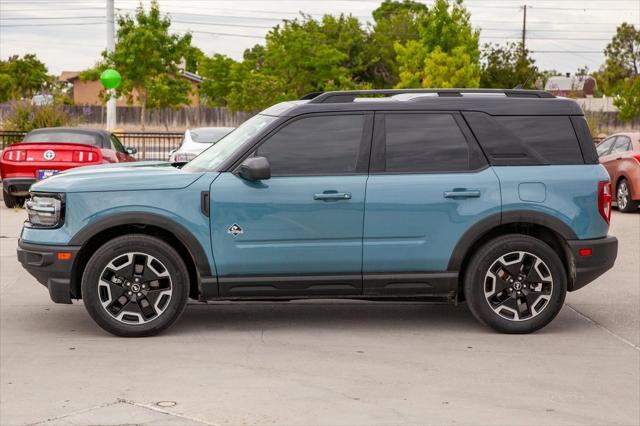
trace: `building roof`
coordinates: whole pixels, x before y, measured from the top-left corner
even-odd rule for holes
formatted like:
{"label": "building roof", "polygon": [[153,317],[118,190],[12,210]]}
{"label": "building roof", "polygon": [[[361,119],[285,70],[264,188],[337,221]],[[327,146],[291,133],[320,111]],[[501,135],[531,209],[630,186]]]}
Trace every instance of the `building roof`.
{"label": "building roof", "polygon": [[63,71],[57,80],[61,81],[65,81],[70,82],[78,78],[79,78],[80,71]]}

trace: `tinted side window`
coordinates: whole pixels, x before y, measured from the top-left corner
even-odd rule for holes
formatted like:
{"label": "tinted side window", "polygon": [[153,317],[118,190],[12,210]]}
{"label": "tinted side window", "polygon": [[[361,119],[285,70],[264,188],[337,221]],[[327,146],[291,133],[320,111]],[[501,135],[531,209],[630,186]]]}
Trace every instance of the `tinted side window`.
{"label": "tinted side window", "polygon": [[364,115],[343,115],[339,116],[318,116],[299,119],[292,122],[279,130],[256,150],[256,155],[266,157],[271,165],[272,176],[312,175],[333,174],[347,174],[356,172],[357,162],[359,155],[364,123]]}
{"label": "tinted side window", "polygon": [[541,156],[547,164],[584,164],[584,162],[577,138],[569,117],[563,116],[499,116],[495,119]]}
{"label": "tinted side window", "polygon": [[612,137],[610,138],[605,140],[599,144],[596,148],[599,157],[604,156],[602,155],[607,155],[612,145],[615,141],[617,137]]}
{"label": "tinted side window", "polygon": [[463,171],[469,169],[469,149],[465,137],[452,116],[448,114],[387,114],[385,118],[386,140],[386,172],[416,172]]}

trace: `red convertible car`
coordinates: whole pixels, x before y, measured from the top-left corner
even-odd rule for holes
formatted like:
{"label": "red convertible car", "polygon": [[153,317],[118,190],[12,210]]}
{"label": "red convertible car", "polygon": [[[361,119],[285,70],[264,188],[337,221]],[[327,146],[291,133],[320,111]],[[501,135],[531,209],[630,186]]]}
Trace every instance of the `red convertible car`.
{"label": "red convertible car", "polygon": [[103,130],[79,128],[44,128],[31,131],[27,134],[22,142],[11,145],[5,148],[0,155],[0,176],[2,180],[4,204],[9,208],[22,206],[28,194],[31,184],[64,170],[75,167],[98,164],[136,161],[132,156],[137,151],[133,148],[125,148],[115,135]]}

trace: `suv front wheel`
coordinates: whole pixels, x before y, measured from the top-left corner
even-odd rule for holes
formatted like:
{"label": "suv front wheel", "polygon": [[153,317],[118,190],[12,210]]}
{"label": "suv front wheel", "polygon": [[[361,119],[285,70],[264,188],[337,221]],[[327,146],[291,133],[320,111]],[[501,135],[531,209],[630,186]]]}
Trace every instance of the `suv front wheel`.
{"label": "suv front wheel", "polygon": [[127,337],[138,337],[154,335],[165,329],[178,319],[186,305],[189,286],[189,275],[184,263],[176,251],[169,245],[158,238],[141,234],[133,234],[115,238],[101,246],[89,260],[83,274],[81,291],[85,307],[93,319],[105,330],[115,335]]}
{"label": "suv front wheel", "polygon": [[499,237],[483,245],[474,255],[469,263],[465,274],[464,291],[470,310],[478,320],[498,331],[506,333],[530,333],[547,325],[559,312],[563,305],[567,289],[567,282],[565,269],[561,260],[555,251],[545,243],[533,237],[518,234]]}

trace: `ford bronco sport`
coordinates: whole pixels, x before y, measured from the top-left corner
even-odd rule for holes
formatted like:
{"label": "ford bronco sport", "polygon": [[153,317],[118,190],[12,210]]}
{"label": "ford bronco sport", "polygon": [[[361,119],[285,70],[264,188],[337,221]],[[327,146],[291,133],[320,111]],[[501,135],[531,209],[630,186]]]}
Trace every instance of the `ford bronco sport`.
{"label": "ford bronco sport", "polygon": [[54,303],[67,303],[80,298],[93,319],[106,330],[119,336],[142,336],[156,334],[178,320],[189,298],[200,300],[259,300],[282,301],[304,298],[352,298],[376,300],[414,300],[465,301],[476,319],[502,333],[529,333],[547,325],[561,309],[567,291],[576,291],[612,267],[617,254],[617,239],[607,235],[611,209],[611,187],[606,170],[600,164],[581,109],[573,100],[555,97],[543,91],[450,89],[329,92],[312,94],[299,101],[281,103],[262,111],[187,164],[152,162],[77,168],[33,184],[18,250],[19,262],[47,288]]}

